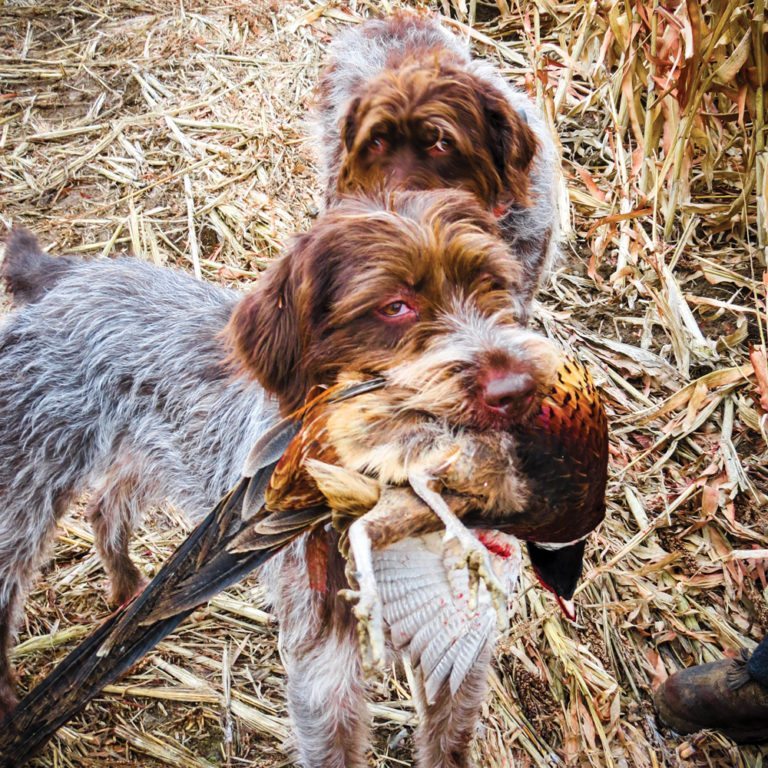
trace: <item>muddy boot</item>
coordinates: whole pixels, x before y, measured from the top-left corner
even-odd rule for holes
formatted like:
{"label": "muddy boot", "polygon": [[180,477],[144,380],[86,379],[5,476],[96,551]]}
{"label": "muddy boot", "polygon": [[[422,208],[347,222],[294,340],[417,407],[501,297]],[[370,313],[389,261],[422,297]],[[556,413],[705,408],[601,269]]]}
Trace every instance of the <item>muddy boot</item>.
{"label": "muddy boot", "polygon": [[671,675],[657,690],[654,696],[654,703],[661,722],[681,734],[687,734],[703,729],[716,729],[738,743],[768,742],[768,666],[764,667],[765,658],[768,654],[768,642],[763,640],[751,660],[749,652],[743,651],[741,657],[688,668]]}

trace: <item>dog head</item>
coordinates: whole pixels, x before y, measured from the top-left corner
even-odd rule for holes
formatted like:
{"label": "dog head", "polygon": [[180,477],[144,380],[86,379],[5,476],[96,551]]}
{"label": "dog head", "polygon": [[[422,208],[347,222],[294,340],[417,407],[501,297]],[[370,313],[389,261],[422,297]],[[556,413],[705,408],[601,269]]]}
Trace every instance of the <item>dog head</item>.
{"label": "dog head", "polygon": [[282,260],[270,266],[253,292],[238,302],[227,328],[237,361],[269,390],[277,394],[286,413],[300,406],[312,385],[334,383],[341,374],[383,375],[404,392],[404,406],[477,427],[506,427],[529,412],[536,389],[546,384],[555,364],[550,342],[525,328],[526,305],[520,298],[521,270],[498,235],[496,219],[465,191],[442,190],[430,192],[394,192],[383,198],[346,198],[319,218],[312,230],[296,239]]}
{"label": "dog head", "polygon": [[529,205],[529,167],[537,149],[535,134],[500,91],[439,50],[432,52],[431,58],[408,60],[386,69],[378,76],[365,84],[361,93],[350,103],[342,123],[342,156],[337,185],[339,193],[374,190],[378,188],[433,189],[450,187],[466,189],[490,207],[513,204]]}

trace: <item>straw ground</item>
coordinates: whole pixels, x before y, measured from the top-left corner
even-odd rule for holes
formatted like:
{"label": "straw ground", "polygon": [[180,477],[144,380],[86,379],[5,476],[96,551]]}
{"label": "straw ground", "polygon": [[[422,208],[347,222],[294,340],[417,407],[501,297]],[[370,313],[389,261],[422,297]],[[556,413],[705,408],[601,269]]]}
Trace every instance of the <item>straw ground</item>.
{"label": "straw ground", "polygon": [[[563,158],[563,260],[540,299],[538,323],[589,362],[603,390],[613,423],[609,519],[593,539],[576,625],[566,624],[549,598],[526,581],[511,627],[501,644],[476,754],[482,766],[761,766],[766,750],[736,747],[717,734],[683,740],[658,732],[649,704],[650,689],[679,666],[718,659],[768,632],[768,546],[766,420],[768,375],[760,349],[766,317],[765,248],[766,162],[763,91],[766,75],[764,0],[709,0],[705,2],[501,0],[493,8],[470,0],[444,0],[436,5],[474,45],[540,101],[560,139]],[[293,230],[308,227],[320,199],[303,122],[326,43],[338,29],[357,22],[373,9],[368,3],[159,0],[6,2],[0,11],[0,220],[34,229],[51,249],[100,259],[122,250],[217,281],[248,286]],[[37,764],[41,766],[290,766],[279,745],[288,732],[275,627],[254,579],[214,601],[64,729]],[[90,531],[76,511],[63,522],[53,562],[33,594],[15,658],[24,689],[30,686],[108,611]],[[405,669],[375,683],[376,766],[408,766],[413,718]],[[135,540],[134,555],[151,574],[189,530],[178,511],[160,509]]]}

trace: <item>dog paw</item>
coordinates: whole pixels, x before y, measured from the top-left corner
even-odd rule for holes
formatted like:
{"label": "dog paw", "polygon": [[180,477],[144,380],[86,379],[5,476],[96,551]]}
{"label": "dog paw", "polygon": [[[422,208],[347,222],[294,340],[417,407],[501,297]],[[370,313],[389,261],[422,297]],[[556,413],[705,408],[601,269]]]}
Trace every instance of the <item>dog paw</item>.
{"label": "dog paw", "polygon": [[111,606],[118,609],[123,607],[129,603],[145,589],[149,581],[140,571],[136,570],[133,574],[123,574],[117,578],[113,577],[110,587],[110,596],[109,601]]}

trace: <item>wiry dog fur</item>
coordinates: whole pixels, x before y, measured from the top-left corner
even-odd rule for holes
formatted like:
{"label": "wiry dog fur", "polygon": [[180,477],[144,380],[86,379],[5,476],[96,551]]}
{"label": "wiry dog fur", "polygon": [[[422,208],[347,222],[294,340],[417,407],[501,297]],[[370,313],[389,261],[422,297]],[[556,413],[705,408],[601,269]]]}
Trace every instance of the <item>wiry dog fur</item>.
{"label": "wiry dog fur", "polygon": [[[4,271],[10,277],[25,263],[40,280],[15,297],[23,306],[0,327],[0,642],[0,692],[4,706],[12,705],[8,648],[28,585],[45,555],[58,519],[78,492],[91,489],[89,511],[117,601],[129,597],[141,580],[126,551],[130,534],[147,505],[169,499],[193,517],[208,509],[237,476],[248,450],[278,409],[265,390],[275,394],[284,413],[303,401],[312,385],[331,383],[347,373],[372,373],[393,367],[403,385],[408,383],[408,360],[422,377],[428,372],[420,357],[431,359],[435,387],[462,400],[466,408],[445,415],[471,427],[502,426],[514,417],[514,409],[488,402],[487,376],[524,371],[536,381],[548,368],[536,361],[547,343],[523,327],[527,307],[517,297],[523,277],[499,237],[495,219],[465,192],[398,193],[385,200],[349,199],[332,208],[273,265],[245,298],[172,271],[125,259],[87,263],[73,260],[60,270],[23,235],[10,241]],[[327,589],[312,589],[305,549],[318,544],[303,539],[264,570],[281,624],[281,646],[288,674],[288,697],[300,761],[308,768],[354,768],[365,765],[368,727],[353,615],[336,591],[346,584],[334,540],[324,543]],[[487,653],[455,696],[441,695],[425,709],[417,738],[420,767],[464,767],[485,690]],[[461,345],[445,371],[445,341],[452,333]],[[232,370],[233,355],[244,371]]]}
{"label": "wiry dog fur", "polygon": [[232,376],[223,361],[225,354],[220,335],[239,295],[193,280],[178,271],[159,269],[132,259],[93,262],[45,257],[27,233],[17,233],[9,240],[3,270],[18,305],[32,301],[6,318],[0,330],[0,642],[0,713],[12,703],[8,650],[29,584],[45,556],[57,522],[71,501],[85,489],[92,490],[87,512],[93,523],[99,551],[112,578],[112,598],[117,604],[133,596],[142,579],[127,553],[131,533],[147,506],[168,500],[192,516],[205,514],[237,478],[249,447],[275,417],[277,407],[253,380]]}
{"label": "wiry dog fur", "polygon": [[537,108],[524,94],[510,86],[489,62],[471,58],[467,45],[440,26],[436,19],[402,12],[386,19],[372,20],[339,36],[331,45],[328,65],[319,84],[313,127],[327,203],[331,204],[339,193],[374,190],[376,186],[424,189],[459,186],[471,192],[499,217],[505,239],[510,243],[513,256],[524,264],[523,297],[531,298],[555,248],[557,218],[554,186],[556,154],[549,132]]}

